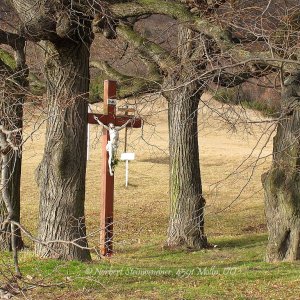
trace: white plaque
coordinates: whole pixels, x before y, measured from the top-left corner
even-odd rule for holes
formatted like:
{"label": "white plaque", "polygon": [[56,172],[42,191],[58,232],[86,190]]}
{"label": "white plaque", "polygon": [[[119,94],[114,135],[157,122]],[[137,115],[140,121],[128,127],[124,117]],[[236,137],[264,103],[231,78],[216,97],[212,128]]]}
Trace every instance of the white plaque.
{"label": "white plaque", "polygon": [[121,156],[121,160],[125,161],[128,160],[128,161],[136,159],[135,158],[135,153],[122,153]]}
{"label": "white plaque", "polygon": [[108,105],[116,105],[117,104],[117,100],[115,99],[108,99]]}

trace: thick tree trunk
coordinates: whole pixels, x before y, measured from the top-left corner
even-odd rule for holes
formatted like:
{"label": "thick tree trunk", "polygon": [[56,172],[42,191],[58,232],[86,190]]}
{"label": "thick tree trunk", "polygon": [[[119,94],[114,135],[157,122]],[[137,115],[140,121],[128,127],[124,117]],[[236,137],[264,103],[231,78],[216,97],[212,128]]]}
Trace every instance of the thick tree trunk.
{"label": "thick tree trunk", "polygon": [[197,119],[198,115],[198,106],[203,89],[199,80],[195,80],[198,73],[199,60],[197,62],[190,61],[191,56],[195,54],[196,46],[193,41],[194,35],[192,31],[182,27],[179,31],[179,56],[182,60],[181,65],[168,76],[168,81],[166,87],[171,91],[164,93],[169,102],[169,140],[170,162],[170,216],[168,232],[167,246],[172,248],[177,247],[185,247],[193,249],[205,248],[208,246],[207,239],[204,233],[204,212],[205,200],[202,194],[202,188],[200,172]]}
{"label": "thick tree trunk", "polygon": [[169,147],[170,153],[170,192],[171,206],[167,245],[170,247],[182,246],[195,249],[203,248],[207,247],[207,239],[204,233],[204,211],[205,201],[202,194],[202,189],[200,172],[197,125],[199,94],[193,95],[193,89],[187,87],[177,91],[169,105],[169,119],[170,129],[169,127],[170,143]]}
{"label": "thick tree trunk", "polygon": [[86,152],[87,102],[89,87],[89,43],[71,41],[66,39],[54,44],[47,41],[44,46],[46,54],[45,69],[47,80],[48,99],[49,103],[45,150],[43,159],[37,171],[37,180],[40,190],[40,206],[38,236],[44,242],[59,240],[64,242],[51,243],[46,246],[41,244],[36,244],[36,252],[39,256],[65,259],[90,260],[90,252],[86,249],[87,245],[84,211],[85,194]]}
{"label": "thick tree trunk", "polygon": [[[23,76],[19,76],[16,70],[8,70],[2,62],[0,65],[0,75],[3,86],[1,90],[0,103],[0,123],[5,125],[6,129],[11,130],[19,128],[22,128],[23,106],[23,91],[20,90],[18,85],[25,86],[26,82]],[[17,222],[20,222],[20,195],[21,173],[21,151],[15,151],[11,149],[7,154],[7,165],[6,167],[9,171],[10,176],[7,185],[7,191],[13,210],[13,214],[12,219]],[[11,237],[11,229],[9,223],[3,227],[1,225],[8,215],[7,208],[3,199],[2,198],[2,193],[0,193],[0,250],[12,250]],[[24,247],[21,236],[21,232],[18,228],[16,231],[16,238],[15,242],[18,251]],[[11,82],[4,83],[9,76],[15,76],[15,80],[18,84],[17,86]],[[0,159],[0,169],[2,169],[2,163]],[[22,138],[19,133],[16,138]],[[19,145],[20,141],[16,141]]]}
{"label": "thick tree trunk", "polygon": [[291,261],[300,259],[300,138],[299,134],[300,122],[300,71],[286,80],[282,98],[282,110],[285,114],[283,118],[278,124],[277,133],[273,141],[273,162],[270,171],[266,173],[262,176],[262,180],[265,191],[265,209],[269,233],[269,238],[266,257],[268,261]]}

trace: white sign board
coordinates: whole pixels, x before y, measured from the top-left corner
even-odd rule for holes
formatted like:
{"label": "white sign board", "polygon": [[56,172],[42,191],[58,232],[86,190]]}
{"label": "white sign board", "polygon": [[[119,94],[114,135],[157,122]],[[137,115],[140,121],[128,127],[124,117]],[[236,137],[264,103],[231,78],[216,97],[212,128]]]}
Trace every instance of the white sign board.
{"label": "white sign board", "polygon": [[128,161],[136,159],[135,158],[135,153],[122,153],[121,156],[121,160],[125,161],[128,160]]}
{"label": "white sign board", "polygon": [[116,105],[117,101],[116,99],[108,99],[108,105]]}

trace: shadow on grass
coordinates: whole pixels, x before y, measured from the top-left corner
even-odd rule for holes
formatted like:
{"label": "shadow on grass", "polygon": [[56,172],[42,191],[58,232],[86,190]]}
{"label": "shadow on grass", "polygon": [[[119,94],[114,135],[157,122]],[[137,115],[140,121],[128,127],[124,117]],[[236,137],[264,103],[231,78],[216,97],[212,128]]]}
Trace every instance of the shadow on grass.
{"label": "shadow on grass", "polygon": [[170,160],[169,156],[166,156],[162,157],[156,157],[140,160],[142,162],[146,162],[158,164],[164,164],[168,165],[169,164],[169,160]]}
{"label": "shadow on grass", "polygon": [[218,239],[214,241],[217,244],[218,248],[248,248],[255,247],[259,245],[263,245],[267,243],[267,238],[268,240],[267,234],[257,234],[255,235],[251,235],[235,236]]}
{"label": "shadow on grass", "polygon": [[178,257],[179,258],[187,254],[192,253],[206,253],[209,255],[214,255],[214,253],[219,253],[219,250],[223,250],[227,252],[231,249],[248,249],[260,247],[264,247],[267,243],[267,234],[247,234],[249,235],[233,236],[229,236],[219,237],[215,239],[208,239],[214,244],[218,246],[212,249],[188,250],[185,248],[178,248],[171,250],[163,249],[163,247],[160,247],[161,251],[158,251],[158,244],[161,246],[159,242],[146,245],[138,247],[129,247],[120,249],[119,248],[117,252],[125,254],[133,254],[140,255],[144,258],[172,257],[174,258]]}

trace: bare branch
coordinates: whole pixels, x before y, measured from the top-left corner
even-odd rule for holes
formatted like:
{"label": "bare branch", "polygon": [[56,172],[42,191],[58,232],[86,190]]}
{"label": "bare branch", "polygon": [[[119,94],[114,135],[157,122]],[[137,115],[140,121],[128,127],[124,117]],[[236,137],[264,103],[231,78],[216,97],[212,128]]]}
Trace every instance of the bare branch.
{"label": "bare branch", "polygon": [[107,77],[116,79],[119,83],[119,96],[123,98],[130,97],[139,94],[149,92],[155,92],[161,88],[160,84],[163,78],[157,73],[149,72],[148,78],[135,77],[126,75],[119,72],[108,64],[107,62],[99,61],[91,61],[89,66],[97,68],[101,70],[105,73]]}
{"label": "bare branch", "polygon": [[163,71],[168,71],[171,67],[175,67],[178,64],[177,59],[173,57],[170,53],[155,43],[148,40],[140,35],[136,32],[129,26],[123,25],[117,26],[117,33],[123,38],[131,44],[139,51],[144,55],[148,57],[149,59],[154,61]]}

